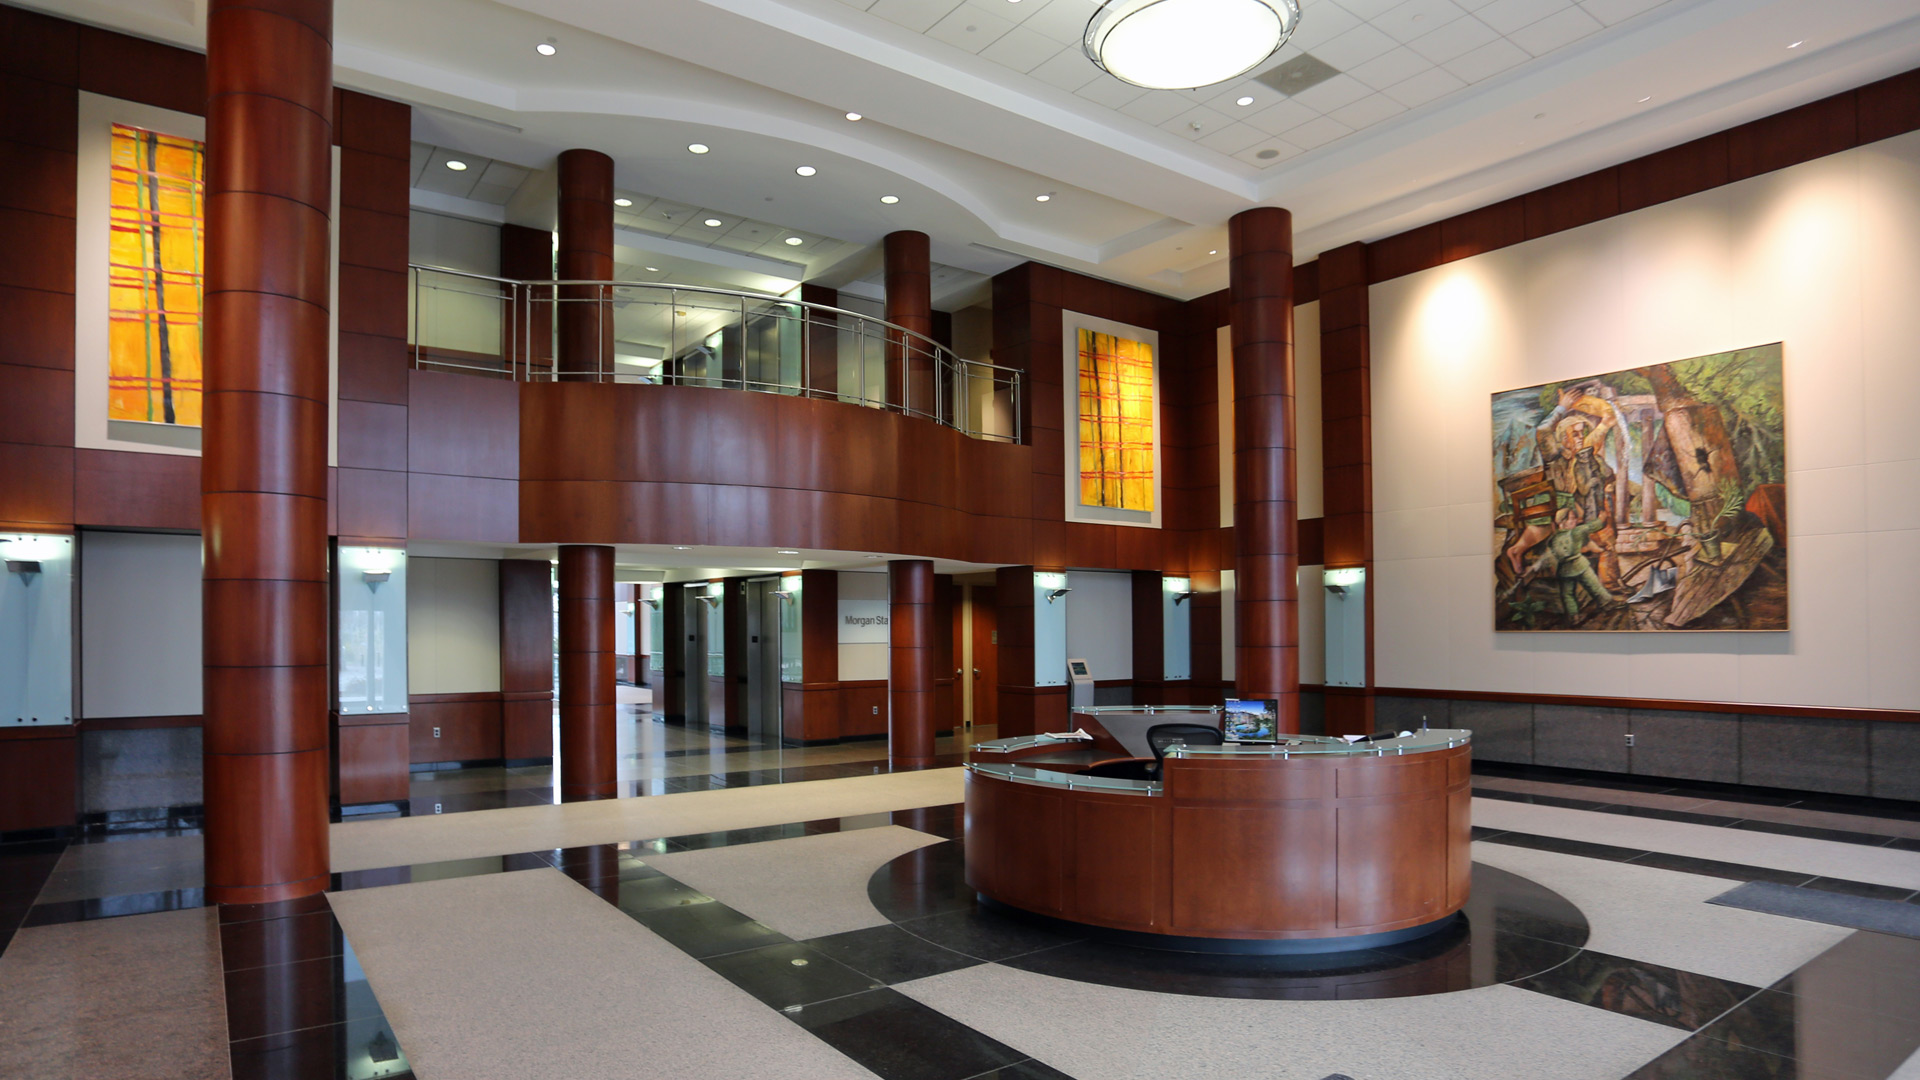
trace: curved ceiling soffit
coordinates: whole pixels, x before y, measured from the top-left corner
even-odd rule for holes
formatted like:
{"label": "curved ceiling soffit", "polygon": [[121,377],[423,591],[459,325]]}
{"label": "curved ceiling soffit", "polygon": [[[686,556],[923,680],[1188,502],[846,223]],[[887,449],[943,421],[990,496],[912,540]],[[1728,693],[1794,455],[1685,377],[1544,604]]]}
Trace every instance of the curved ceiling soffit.
{"label": "curved ceiling soffit", "polygon": [[1101,246],[1016,224],[993,210],[986,199],[958,180],[908,155],[856,136],[847,130],[697,99],[671,98],[617,92],[526,90],[517,93],[516,112],[602,116],[696,124],[808,146],[880,168],[949,200],[1001,240],[1068,258],[1095,263],[1101,259]]}

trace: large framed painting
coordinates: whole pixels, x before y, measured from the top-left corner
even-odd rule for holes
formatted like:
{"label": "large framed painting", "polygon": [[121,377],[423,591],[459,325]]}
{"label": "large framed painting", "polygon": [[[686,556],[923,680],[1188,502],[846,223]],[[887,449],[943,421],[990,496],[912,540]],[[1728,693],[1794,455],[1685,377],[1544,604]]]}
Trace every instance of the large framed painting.
{"label": "large framed painting", "polygon": [[1781,631],[1789,628],[1785,432],[1781,344],[1772,344],[1496,393],[1491,400],[1494,500],[1494,621],[1499,631]]}
{"label": "large framed painting", "polygon": [[1151,527],[1160,525],[1161,482],[1161,446],[1157,334],[1150,330],[1067,311],[1063,327],[1063,390],[1067,520]]}

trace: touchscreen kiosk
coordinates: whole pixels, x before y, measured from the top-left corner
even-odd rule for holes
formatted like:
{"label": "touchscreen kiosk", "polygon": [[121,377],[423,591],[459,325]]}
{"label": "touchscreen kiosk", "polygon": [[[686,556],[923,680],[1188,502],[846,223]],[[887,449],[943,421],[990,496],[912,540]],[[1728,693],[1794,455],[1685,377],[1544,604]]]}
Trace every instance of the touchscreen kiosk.
{"label": "touchscreen kiosk", "polygon": [[1067,663],[1070,683],[1070,708],[1091,707],[1095,705],[1095,686],[1086,659],[1069,659]]}

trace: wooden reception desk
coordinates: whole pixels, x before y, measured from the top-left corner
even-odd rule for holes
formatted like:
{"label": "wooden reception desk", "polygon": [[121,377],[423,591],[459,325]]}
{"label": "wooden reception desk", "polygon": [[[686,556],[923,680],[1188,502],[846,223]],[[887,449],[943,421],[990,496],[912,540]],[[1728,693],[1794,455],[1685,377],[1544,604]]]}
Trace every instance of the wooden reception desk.
{"label": "wooden reception desk", "polygon": [[[1075,723],[1096,737],[1091,745],[1030,737],[977,744],[967,772],[965,848],[968,885],[984,898],[1031,913],[1121,931],[1210,941],[1191,945],[1261,951],[1360,946],[1421,934],[1461,909],[1470,882],[1470,731],[1436,729],[1355,747],[1324,737],[1290,736],[1284,744],[1178,748],[1168,751],[1161,781],[1101,778],[1074,771],[1098,761],[1137,756],[1099,724],[1101,709],[1074,714]],[[1218,722],[1204,711],[1169,709],[1154,712],[1160,722]]]}

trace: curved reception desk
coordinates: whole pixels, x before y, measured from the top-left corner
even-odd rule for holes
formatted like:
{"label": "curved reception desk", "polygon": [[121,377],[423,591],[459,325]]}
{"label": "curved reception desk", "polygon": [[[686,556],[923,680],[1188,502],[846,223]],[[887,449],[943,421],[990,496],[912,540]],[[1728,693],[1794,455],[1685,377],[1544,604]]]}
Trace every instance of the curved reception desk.
{"label": "curved reception desk", "polygon": [[1078,710],[1073,719],[1094,737],[1091,743],[1036,736],[977,744],[966,776],[966,881],[984,899],[1038,915],[1151,937],[1138,943],[1198,951],[1312,951],[1375,945],[1440,929],[1467,900],[1470,878],[1470,731],[1438,728],[1360,744],[1318,736],[1283,736],[1278,744],[1172,747],[1156,781],[1092,775],[1082,770],[1142,757],[1119,732],[1154,722],[1218,722],[1217,712],[1177,709]]}

